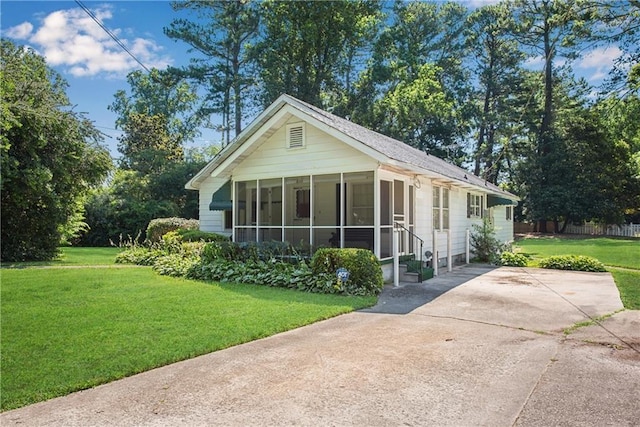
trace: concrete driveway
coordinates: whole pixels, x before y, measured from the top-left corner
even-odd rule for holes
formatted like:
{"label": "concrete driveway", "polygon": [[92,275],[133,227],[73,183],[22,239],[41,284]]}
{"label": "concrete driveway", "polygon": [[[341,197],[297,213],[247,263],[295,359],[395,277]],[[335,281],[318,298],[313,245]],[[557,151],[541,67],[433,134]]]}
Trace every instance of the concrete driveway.
{"label": "concrete driveway", "polygon": [[[640,311],[624,311],[615,285],[609,273],[580,273],[533,269],[466,266],[418,285],[405,284],[399,288],[386,288],[377,307],[324,321],[289,332],[150,371],[89,390],[0,414],[1,426],[193,425],[406,426],[483,426],[542,425],[600,426],[639,425],[640,417]],[[564,335],[563,329],[595,317],[617,314]]]}

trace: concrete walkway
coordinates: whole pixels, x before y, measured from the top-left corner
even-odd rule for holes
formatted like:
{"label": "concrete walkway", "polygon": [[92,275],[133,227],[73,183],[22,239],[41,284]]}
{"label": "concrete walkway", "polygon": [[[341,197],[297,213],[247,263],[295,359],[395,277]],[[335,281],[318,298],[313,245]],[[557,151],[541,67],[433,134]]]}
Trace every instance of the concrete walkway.
{"label": "concrete walkway", "polygon": [[[467,266],[420,284],[405,284],[398,288],[386,288],[376,307],[338,317],[271,337],[185,361],[67,396],[0,414],[1,426],[182,425],[267,426],[402,426],[531,426],[566,425],[574,426],[637,425],[640,421],[640,311],[624,311],[615,285],[609,273],[582,273],[532,269]],[[613,313],[617,314],[564,335],[563,330],[577,323]]]}

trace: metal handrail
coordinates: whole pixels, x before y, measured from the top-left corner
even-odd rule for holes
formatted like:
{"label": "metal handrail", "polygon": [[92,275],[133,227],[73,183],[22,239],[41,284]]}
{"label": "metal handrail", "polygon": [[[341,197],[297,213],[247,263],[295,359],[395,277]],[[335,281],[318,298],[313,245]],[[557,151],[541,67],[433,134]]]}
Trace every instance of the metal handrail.
{"label": "metal handrail", "polygon": [[418,274],[418,278],[419,282],[423,282],[423,252],[424,240],[398,222],[394,222],[394,227],[401,229],[408,233],[410,236],[419,241],[420,247],[419,256],[420,266]]}

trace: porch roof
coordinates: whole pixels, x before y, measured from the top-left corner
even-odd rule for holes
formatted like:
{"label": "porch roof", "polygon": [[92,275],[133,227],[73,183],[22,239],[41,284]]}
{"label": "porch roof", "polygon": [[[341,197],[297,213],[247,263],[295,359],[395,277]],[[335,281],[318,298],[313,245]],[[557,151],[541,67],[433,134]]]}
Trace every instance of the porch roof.
{"label": "porch roof", "polygon": [[446,182],[452,182],[463,187],[471,188],[501,196],[516,201],[518,197],[485,180],[461,168],[406,144],[402,142],[371,130],[288,95],[282,95],[261,114],[235,139],[226,147],[204,168],[187,183],[186,189],[198,189],[200,183],[211,174],[245,142],[253,135],[260,130],[262,126],[285,106],[289,106],[301,113],[302,117],[306,116],[335,130],[348,139],[357,141],[365,147],[370,154],[372,150],[382,155],[388,165],[401,168],[415,174],[425,175]]}

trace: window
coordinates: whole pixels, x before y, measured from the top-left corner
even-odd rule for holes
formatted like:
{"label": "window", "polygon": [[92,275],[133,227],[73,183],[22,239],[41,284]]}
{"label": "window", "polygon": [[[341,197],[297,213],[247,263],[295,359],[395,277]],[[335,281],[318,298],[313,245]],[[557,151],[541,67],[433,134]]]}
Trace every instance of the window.
{"label": "window", "polygon": [[441,230],[440,213],[440,187],[433,187],[433,226],[434,230]]}
{"label": "window", "polygon": [[467,218],[482,218],[483,198],[481,195],[467,193]]}
{"label": "window", "polygon": [[436,230],[445,230],[449,229],[449,189],[441,187],[433,186],[433,228]]}
{"label": "window", "polygon": [[300,148],[304,147],[305,143],[305,132],[304,123],[299,123],[295,124],[287,125],[286,130],[286,140],[287,148]]}
{"label": "window", "polygon": [[295,189],[296,205],[296,218],[310,218],[310,189]]}
{"label": "window", "polygon": [[506,206],[506,220],[511,221],[513,217],[513,207],[511,206]]}

